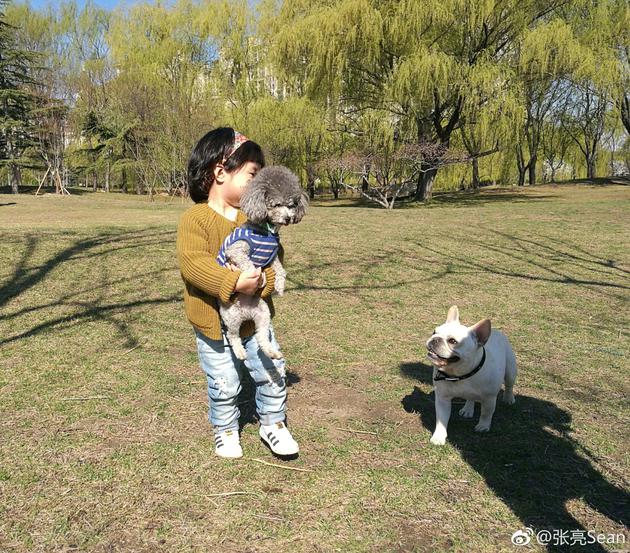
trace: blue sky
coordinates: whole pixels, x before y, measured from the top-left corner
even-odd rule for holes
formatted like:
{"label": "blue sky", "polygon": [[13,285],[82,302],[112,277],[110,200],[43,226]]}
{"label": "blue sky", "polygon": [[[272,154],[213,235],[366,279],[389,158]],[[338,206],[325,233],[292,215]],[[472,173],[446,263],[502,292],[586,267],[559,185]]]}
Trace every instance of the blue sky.
{"label": "blue sky", "polygon": [[[140,0],[92,0],[92,3],[104,8],[111,9],[119,5],[130,5],[138,2]],[[60,2],[53,0],[29,0],[29,4],[33,7],[37,9],[44,7],[50,4],[57,4]],[[77,4],[82,7],[86,2],[86,0],[77,0]],[[162,4],[168,4],[171,2],[162,0]]]}
{"label": "blue sky", "polygon": [[[93,3],[103,8],[111,9],[119,5],[131,5],[143,1],[153,3],[157,0],[92,0]],[[37,9],[44,7],[50,4],[57,4],[60,2],[53,0],[28,0],[31,6]],[[83,6],[87,0],[76,0],[79,6]],[[161,0],[161,3],[167,5],[175,0]],[[256,0],[251,0],[250,2],[251,6],[256,4]]]}

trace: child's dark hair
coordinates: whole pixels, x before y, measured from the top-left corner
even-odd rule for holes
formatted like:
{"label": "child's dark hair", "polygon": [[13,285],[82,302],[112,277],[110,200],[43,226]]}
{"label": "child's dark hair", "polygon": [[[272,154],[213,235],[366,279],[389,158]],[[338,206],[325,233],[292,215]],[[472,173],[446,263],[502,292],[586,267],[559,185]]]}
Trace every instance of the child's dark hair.
{"label": "child's dark hair", "polygon": [[[210,131],[197,142],[189,158],[187,174],[188,190],[191,198],[196,204],[207,201],[210,188],[212,184],[214,170],[217,164],[221,163],[234,144],[235,132],[233,128],[227,127],[222,127]],[[227,172],[232,172],[239,169],[248,162],[258,163],[263,168],[265,164],[264,155],[259,145],[253,141],[247,140],[225,160],[224,167]]]}

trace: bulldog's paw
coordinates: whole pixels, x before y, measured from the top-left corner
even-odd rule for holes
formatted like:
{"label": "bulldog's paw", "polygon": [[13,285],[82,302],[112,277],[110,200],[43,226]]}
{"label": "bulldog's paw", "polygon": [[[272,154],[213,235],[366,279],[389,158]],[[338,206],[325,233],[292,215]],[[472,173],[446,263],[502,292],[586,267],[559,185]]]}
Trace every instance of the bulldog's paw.
{"label": "bulldog's paw", "polygon": [[504,393],[502,400],[505,403],[511,405],[515,403],[515,399],[513,393]]}
{"label": "bulldog's paw", "polygon": [[477,432],[488,432],[490,429],[491,424],[489,423],[483,423],[480,421],[473,429]]}
{"label": "bulldog's paw", "polygon": [[445,445],[446,441],[446,435],[434,434],[433,435],[430,440],[430,444],[431,443],[435,445],[441,445],[439,446]]}

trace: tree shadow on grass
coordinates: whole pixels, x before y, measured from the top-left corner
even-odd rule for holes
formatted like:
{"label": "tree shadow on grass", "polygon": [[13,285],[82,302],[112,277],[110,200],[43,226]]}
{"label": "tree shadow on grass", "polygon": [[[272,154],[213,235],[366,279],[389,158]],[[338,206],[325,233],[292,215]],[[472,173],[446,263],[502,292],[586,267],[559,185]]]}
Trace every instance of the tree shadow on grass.
{"label": "tree shadow on grass", "polygon": [[581,178],[558,181],[552,184],[572,184],[581,185],[598,186],[621,185],[630,185],[630,178],[621,176],[616,176],[612,177],[599,177],[591,179],[585,178]]}
{"label": "tree shadow on grass", "polygon": [[428,280],[438,280],[459,273],[474,272],[489,273],[523,281],[540,281],[552,283],[585,286],[593,290],[615,296],[616,291],[623,293],[630,288],[627,281],[628,270],[618,265],[616,260],[604,258],[597,254],[589,252],[567,239],[561,240],[540,235],[536,239],[520,236],[480,227],[483,231],[499,237],[504,241],[477,238],[469,234],[464,239],[482,251],[492,252],[491,256],[469,255],[459,247],[458,237],[453,235],[453,241],[447,246],[440,247],[413,239],[409,240],[419,251],[429,253],[428,263],[444,265],[444,269],[429,277]]}
{"label": "tree shadow on grass", "polygon": [[[571,414],[551,402],[518,394],[517,388],[516,403],[511,407],[499,402],[490,433],[476,434],[473,429],[479,416],[479,405],[472,420],[459,417],[459,406],[455,402],[448,428],[447,442],[454,446],[466,462],[483,477],[489,487],[513,512],[525,526],[535,530],[564,531],[579,531],[609,534],[614,532],[605,528],[586,528],[568,512],[566,503],[572,500],[583,500],[589,507],[613,521],[627,526],[630,522],[630,494],[619,486],[608,481],[590,462],[597,459],[583,446],[571,437]],[[435,410],[433,393],[425,393],[415,385],[413,390],[402,399],[402,406],[408,413],[418,413],[423,426],[431,433],[435,430]],[[405,376],[419,379],[426,384],[431,384],[432,367],[421,363],[404,363],[399,367]],[[606,552],[603,545],[596,543],[576,548],[581,551]],[[548,551],[571,551],[577,547],[552,543],[547,545]],[[506,529],[509,535],[518,528]]]}
{"label": "tree shadow on grass", "polygon": [[[41,187],[40,190],[38,184],[23,184],[19,186],[19,195],[16,197],[23,196],[35,196],[38,190],[39,190],[38,196],[49,195],[53,195],[63,197],[62,195],[57,193],[55,187],[46,185]],[[91,188],[75,186],[71,186],[66,188],[70,193],[71,196],[80,196],[92,194],[94,195],[101,194],[101,191],[96,192]],[[0,187],[0,194],[13,195],[11,187],[5,185]]]}
{"label": "tree shadow on grass", "polygon": [[[400,197],[395,204],[395,210],[423,207],[439,207],[443,206],[462,207],[469,207],[497,203],[530,203],[551,200],[557,198],[552,194],[526,194],[523,189],[502,188],[502,189],[448,192],[441,192],[435,193],[430,201],[420,202],[411,197]],[[312,205],[316,207],[337,208],[366,208],[386,211],[384,207],[374,201],[362,198],[318,199],[314,200]]]}
{"label": "tree shadow on grass", "polygon": [[175,294],[167,297],[154,299],[145,299],[123,302],[102,303],[98,301],[86,302],[74,302],[70,305],[77,307],[76,311],[66,316],[49,319],[22,332],[0,339],[0,347],[19,340],[44,333],[54,328],[67,328],[79,325],[91,320],[96,320],[111,323],[125,339],[124,347],[136,347],[139,343],[138,339],[132,332],[127,322],[114,317],[118,314],[128,315],[131,310],[152,305],[158,305],[168,303],[181,302],[181,294]]}
{"label": "tree shadow on grass", "polygon": [[[287,292],[302,291],[335,291],[341,293],[355,293],[361,290],[389,290],[440,280],[461,274],[487,273],[510,278],[518,287],[522,283],[541,281],[556,284],[585,287],[598,293],[621,298],[630,287],[627,276],[630,272],[616,260],[603,257],[596,251],[591,252],[567,238],[561,239],[539,235],[534,238],[507,233],[480,226],[487,236],[480,239],[470,233],[460,234],[454,228],[447,241],[423,240],[411,237],[396,245],[388,245],[388,251],[354,252],[340,260],[312,262],[303,264],[294,263],[287,277],[291,285]],[[399,263],[401,258],[413,259],[415,264],[425,264],[429,270],[422,280],[410,279],[387,280],[375,283],[365,283],[365,278],[374,267]],[[313,284],[313,274],[340,275],[347,270],[353,270],[357,275],[354,283]],[[464,242],[474,246],[472,253],[460,246]]]}
{"label": "tree shadow on grass", "polygon": [[427,205],[429,207],[436,207],[446,205],[456,207],[473,207],[496,203],[537,203],[557,198],[551,194],[539,194],[533,195],[520,192],[498,189],[500,190],[470,191],[463,191],[451,193],[447,193],[435,194],[431,200]]}
{"label": "tree shadow on grass", "polygon": [[[107,295],[107,288],[118,281],[108,282],[106,278],[107,264],[101,275],[102,282],[95,282],[83,287],[79,290],[71,289],[65,294],[38,305],[29,305],[13,312],[0,314],[0,321],[15,318],[25,314],[41,311],[40,321],[27,329],[12,335],[6,335],[0,338],[0,345],[4,345],[57,328],[75,326],[89,320],[99,320],[113,325],[125,339],[125,347],[135,347],[139,342],[126,320],[128,313],[133,310],[145,306],[181,301],[181,294],[174,294],[167,297],[150,299],[144,298],[113,301]],[[28,235],[20,240],[24,243],[21,256],[13,268],[12,274],[0,287],[0,308],[4,307],[20,297],[26,291],[41,284],[53,270],[70,261],[99,257],[122,250],[138,249],[164,243],[165,239],[173,239],[174,231],[167,231],[152,229],[144,229],[137,231],[114,231],[102,233],[93,237],[77,239],[60,249],[39,265],[33,265],[32,260],[40,242],[51,237],[44,238],[34,235]],[[66,305],[74,310],[71,314],[47,319],[45,314],[47,309]],[[83,293],[99,291],[98,298],[83,301],[77,298]],[[142,278],[148,274],[132,274],[124,280],[127,282]]]}
{"label": "tree shadow on grass", "polygon": [[140,231],[114,232],[106,232],[94,237],[77,239],[61,249],[40,265],[29,266],[37,248],[43,240],[39,235],[29,234],[22,239],[25,243],[20,258],[13,269],[13,274],[0,287],[0,308],[29,289],[41,282],[50,272],[65,262],[90,257],[104,256],[114,251],[140,248],[163,243],[166,236],[174,238],[174,231],[164,231],[158,232],[154,229],[144,229]]}

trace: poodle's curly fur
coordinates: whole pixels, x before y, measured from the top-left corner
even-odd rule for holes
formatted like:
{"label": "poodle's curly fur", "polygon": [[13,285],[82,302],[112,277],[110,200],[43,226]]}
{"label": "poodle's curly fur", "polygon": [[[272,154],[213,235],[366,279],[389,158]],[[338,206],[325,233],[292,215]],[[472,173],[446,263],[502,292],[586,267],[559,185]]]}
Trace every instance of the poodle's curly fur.
{"label": "poodle's curly fur", "polygon": [[[298,223],[304,216],[308,203],[308,197],[301,188],[298,177],[285,166],[270,166],[260,170],[246,188],[241,199],[240,208],[249,219],[245,225],[256,230],[271,224],[277,232],[278,227]],[[243,360],[247,357],[239,334],[240,326],[245,320],[253,320],[256,328],[256,339],[263,353],[273,359],[282,359],[282,354],[273,348],[269,339],[270,313],[267,303],[257,295],[237,294],[235,301],[231,303],[219,302],[220,314],[226,328],[226,334],[236,357]],[[235,266],[242,271],[249,271],[255,268],[249,256],[250,250],[249,244],[243,240],[238,240],[225,250],[227,262]],[[285,292],[286,273],[277,254],[269,264],[275,273],[275,290],[280,296]]]}

